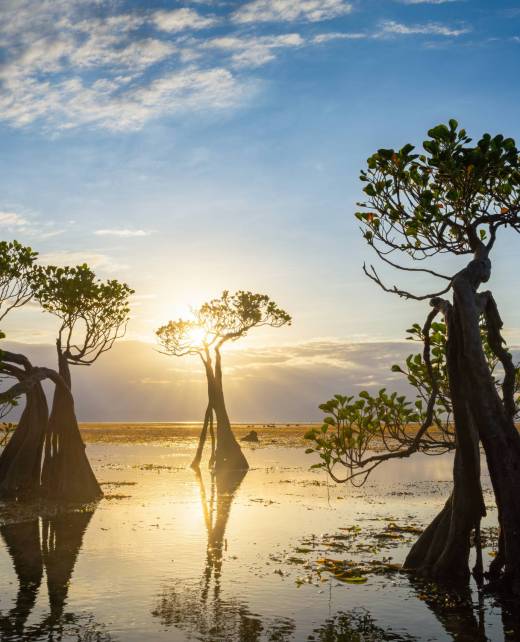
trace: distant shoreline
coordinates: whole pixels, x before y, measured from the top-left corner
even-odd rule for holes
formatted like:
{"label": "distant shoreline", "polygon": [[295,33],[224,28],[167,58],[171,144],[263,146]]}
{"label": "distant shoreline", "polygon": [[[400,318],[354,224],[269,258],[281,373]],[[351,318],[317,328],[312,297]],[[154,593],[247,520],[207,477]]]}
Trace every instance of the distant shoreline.
{"label": "distant shoreline", "polygon": [[[191,439],[196,440],[199,436],[202,422],[80,422],[80,430],[85,442],[90,443],[152,443]],[[322,424],[310,423],[251,423],[232,423],[232,427],[237,439],[241,439],[253,429],[258,433],[260,444],[267,445],[273,444],[300,445],[304,443],[303,436],[309,428]]]}

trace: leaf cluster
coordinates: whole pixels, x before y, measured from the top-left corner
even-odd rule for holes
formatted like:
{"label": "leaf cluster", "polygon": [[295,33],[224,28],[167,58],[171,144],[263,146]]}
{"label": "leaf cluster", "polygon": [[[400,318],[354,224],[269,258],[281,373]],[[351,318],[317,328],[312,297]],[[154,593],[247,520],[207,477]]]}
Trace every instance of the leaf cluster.
{"label": "leaf cluster", "polygon": [[386,252],[400,251],[414,258],[425,258],[434,254],[447,252],[459,255],[475,252],[484,241],[492,244],[497,228],[508,225],[518,232],[520,228],[520,154],[513,139],[486,134],[474,145],[464,129],[459,129],[457,121],[452,119],[447,125],[441,124],[429,130],[428,139],[423,142],[423,153],[415,153],[414,145],[408,144],[399,149],[380,149],[367,160],[367,168],[361,172],[360,179],[366,184],[363,191],[368,199],[358,204],[362,209],[355,214],[361,223],[365,240]]}
{"label": "leaf cluster", "polygon": [[178,320],[171,320],[167,323],[156,330],[156,334],[163,352],[170,355],[179,357],[194,354],[199,354],[204,351],[205,337],[198,321],[178,318]]}
{"label": "leaf cluster", "polygon": [[124,335],[129,316],[129,297],[134,291],[126,284],[113,279],[102,282],[86,264],[73,267],[44,266],[35,271],[33,278],[33,286],[34,295],[44,310],[60,318],[59,342],[67,359],[73,363],[88,364],[96,360],[99,355],[112,347],[114,341]]}
{"label": "leaf cluster", "polygon": [[[430,327],[429,340],[429,368],[422,353],[410,354],[402,365],[395,364],[391,368],[392,372],[404,375],[416,396],[411,400],[395,392],[388,394],[385,388],[373,395],[366,391],[360,392],[357,397],[337,395],[319,407],[326,414],[321,429],[311,429],[304,437],[313,444],[305,452],[318,454],[321,461],[312,467],[325,469],[337,481],[360,479],[362,484],[374,468],[388,459],[409,456],[415,452],[430,454],[439,454],[455,448],[455,437],[452,419],[453,413],[449,386],[446,357],[447,328],[444,322],[433,322]],[[502,386],[504,374],[500,367],[500,363],[489,345],[486,327],[481,324],[481,338],[486,359],[498,391]],[[407,331],[407,339],[423,343],[426,338],[420,325],[415,323]],[[516,365],[515,390],[516,410],[520,409],[520,366]],[[340,478],[334,469],[338,464],[346,469],[345,476]],[[426,412],[431,399],[435,399],[431,413]],[[419,426],[425,427],[417,440]]]}
{"label": "leaf cluster", "polygon": [[11,309],[22,306],[29,301],[32,295],[31,280],[37,255],[30,247],[24,246],[15,240],[10,242],[0,240],[0,320],[2,320]]}
{"label": "leaf cluster", "polygon": [[218,350],[226,341],[235,341],[247,334],[251,329],[264,326],[279,327],[292,324],[291,316],[281,308],[267,295],[240,290],[232,294],[225,289],[220,297],[204,303],[193,311],[194,320],[180,319],[168,322],[156,331],[160,344],[166,353],[175,356],[183,356],[189,354],[201,354],[213,347]]}
{"label": "leaf cluster", "polygon": [[267,295],[240,290],[232,294],[225,290],[220,297],[203,304],[197,312],[198,321],[210,336],[215,337],[219,343],[229,340],[235,340],[243,336],[252,328],[263,326],[280,327],[291,323],[291,317],[286,311],[282,309]]}

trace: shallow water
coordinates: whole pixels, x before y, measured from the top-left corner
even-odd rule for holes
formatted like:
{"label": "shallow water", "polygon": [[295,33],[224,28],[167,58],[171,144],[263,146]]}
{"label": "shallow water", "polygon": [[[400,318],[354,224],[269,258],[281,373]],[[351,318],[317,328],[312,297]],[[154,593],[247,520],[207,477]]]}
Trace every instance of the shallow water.
{"label": "shallow water", "polygon": [[[205,471],[200,479],[188,466],[195,446],[192,438],[157,444],[89,444],[88,453],[107,498],[80,512],[58,511],[53,516],[0,526],[0,640],[184,641],[278,641],[365,642],[379,640],[519,640],[512,618],[488,597],[479,600],[475,589],[470,601],[442,608],[429,587],[413,586],[406,574],[369,575],[364,584],[347,584],[327,572],[319,573],[319,558],[401,561],[417,535],[405,533],[379,538],[389,524],[424,526],[441,507],[450,492],[451,456],[428,457],[420,455],[381,467],[363,489],[332,485],[321,471],[309,471],[311,460],[301,449],[278,446],[246,449],[251,469],[244,477],[213,480]],[[483,553],[488,561],[493,544],[492,537]],[[486,525],[494,525],[495,515],[492,505]]]}

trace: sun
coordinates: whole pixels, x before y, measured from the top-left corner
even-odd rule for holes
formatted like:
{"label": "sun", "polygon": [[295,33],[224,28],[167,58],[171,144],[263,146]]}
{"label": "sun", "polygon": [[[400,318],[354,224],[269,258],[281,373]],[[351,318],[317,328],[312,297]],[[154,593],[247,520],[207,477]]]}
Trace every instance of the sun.
{"label": "sun", "polygon": [[195,325],[189,329],[188,334],[188,339],[190,344],[194,346],[201,346],[207,342],[207,331],[201,326],[197,326]]}

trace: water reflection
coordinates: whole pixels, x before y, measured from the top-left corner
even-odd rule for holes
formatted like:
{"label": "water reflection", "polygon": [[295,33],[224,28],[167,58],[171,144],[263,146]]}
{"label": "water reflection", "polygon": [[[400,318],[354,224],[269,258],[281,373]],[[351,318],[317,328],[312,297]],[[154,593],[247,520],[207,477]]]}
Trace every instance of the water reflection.
{"label": "water reflection", "polygon": [[347,612],[341,612],[328,619],[320,626],[314,629],[312,633],[306,638],[307,642],[417,642],[417,637],[403,633],[399,633],[387,630],[377,625],[368,611],[362,608],[358,608]]}
{"label": "water reflection", "polygon": [[[0,535],[11,558],[18,581],[18,590],[14,605],[8,613],[0,615],[0,637],[1,641],[39,640],[75,639],[91,639],[106,642],[112,639],[93,620],[91,616],[83,614],[79,615],[65,612],[70,580],[82,545],[84,535],[96,508],[89,505],[88,510],[69,512],[59,512],[53,516],[36,517],[27,522],[0,525]],[[38,623],[28,625],[28,620],[36,605],[45,571],[46,575],[49,611]]]}
{"label": "water reflection", "polygon": [[251,612],[244,599],[233,597],[226,598],[221,595],[221,583],[223,556],[227,548],[226,529],[235,495],[247,471],[233,471],[212,475],[208,491],[200,472],[195,473],[199,487],[202,508],[207,534],[207,544],[204,568],[200,582],[166,589],[161,596],[159,603],[153,615],[159,618],[163,626],[169,627],[173,626],[187,633],[189,637],[196,636],[197,640],[216,642],[232,640],[238,642],[257,642],[262,639],[271,642],[287,642],[293,639],[295,624],[291,618],[278,618],[266,623],[259,615]]}
{"label": "water reflection", "polygon": [[297,626],[295,620],[287,617],[269,618],[252,612],[247,602],[242,598],[222,595],[222,573],[223,557],[227,549],[226,530],[235,494],[243,481],[246,471],[212,475],[208,490],[201,474],[195,473],[200,491],[200,497],[207,534],[207,544],[204,568],[200,582],[177,584],[164,590],[153,613],[165,628],[174,627],[184,632],[189,638],[205,642],[287,642],[299,639],[311,642],[381,642],[392,641],[413,642],[417,638],[404,634],[397,634],[377,626],[368,611],[360,609],[340,613],[328,619],[310,633],[297,638]]}
{"label": "water reflection", "polygon": [[482,591],[472,592],[470,588],[453,590],[437,585],[410,578],[410,584],[415,590],[418,598],[425,603],[441,625],[449,638],[455,642],[489,642],[495,638],[486,631],[486,613],[488,613],[491,600],[494,606],[499,606],[501,610],[503,634],[505,639],[520,640],[520,612],[517,604],[488,596]]}

